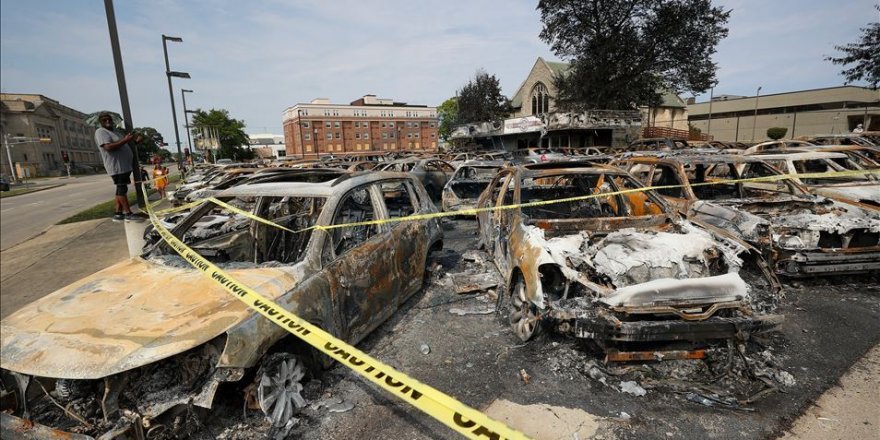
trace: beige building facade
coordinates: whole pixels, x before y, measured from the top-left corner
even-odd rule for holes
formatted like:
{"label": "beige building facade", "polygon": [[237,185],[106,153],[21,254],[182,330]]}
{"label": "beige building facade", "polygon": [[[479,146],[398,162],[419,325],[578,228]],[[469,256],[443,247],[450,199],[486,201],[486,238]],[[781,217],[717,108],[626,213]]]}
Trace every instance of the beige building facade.
{"label": "beige building facade", "polygon": [[[556,111],[555,100],[557,93],[554,83],[554,77],[567,74],[570,67],[568,63],[545,60],[539,56],[528,75],[511,98],[511,104],[514,110],[511,118],[518,118],[552,113]],[[641,114],[642,127],[661,127],[688,131],[688,108],[680,97],[673,93],[665,93],[662,97],[662,104],[656,107],[640,106],[639,110]]]}
{"label": "beige building facade", "polygon": [[766,131],[772,127],[783,127],[788,129],[786,138],[814,135],[839,134],[851,132],[858,124],[863,124],[865,130],[880,131],[880,91],[856,86],[842,86],[767,95],[721,99],[688,105],[688,119],[693,126],[721,141],[756,142],[767,140]]}
{"label": "beige building facade", "polygon": [[[94,141],[95,128],[88,126],[85,122],[86,114],[62,104],[58,101],[39,94],[22,94],[2,93],[0,97],[0,136],[4,137],[8,136],[10,147],[8,156],[4,150],[0,164],[0,174],[8,176],[12,175],[8,158],[12,158],[13,166],[27,171],[32,177],[60,175],[67,173],[63,158],[65,154],[69,159],[72,171],[94,170],[102,166],[101,159]],[[22,142],[20,138],[35,139],[41,138],[49,140],[42,142]]]}

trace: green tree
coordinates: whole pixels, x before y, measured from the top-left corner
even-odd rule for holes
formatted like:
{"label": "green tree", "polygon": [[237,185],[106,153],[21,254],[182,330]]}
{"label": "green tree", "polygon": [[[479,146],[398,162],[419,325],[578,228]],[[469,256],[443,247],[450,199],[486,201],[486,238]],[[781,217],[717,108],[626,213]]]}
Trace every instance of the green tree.
{"label": "green tree", "polygon": [[787,127],[772,127],[767,129],[766,133],[767,137],[773,140],[777,140],[783,138],[787,133]]}
{"label": "green tree", "polygon": [[457,123],[458,119],[458,110],[457,97],[453,97],[446,100],[437,107],[437,115],[439,120],[438,131],[439,137],[445,141],[448,141],[453,128]]}
{"label": "green tree", "polygon": [[457,96],[458,123],[468,123],[493,121],[505,119],[512,111],[509,99],[501,93],[500,83],[498,79],[482,70],[477,70],[473,78],[463,87],[458,91]]}
{"label": "green tree", "polygon": [[160,147],[164,140],[162,136],[154,127],[137,127],[132,132],[141,136],[142,142],[137,145],[138,155],[138,159],[142,164],[149,163],[154,154],[158,154],[162,155],[162,151],[167,151]]}
{"label": "green tree", "polygon": [[195,130],[215,129],[219,138],[220,147],[217,153],[217,158],[228,158],[234,160],[248,160],[253,158],[254,154],[249,148],[242,147],[249,145],[249,136],[244,132],[245,126],[244,121],[231,118],[228,111],[224,109],[212,109],[208,111],[197,109],[193,116],[191,124]]}
{"label": "green tree", "polygon": [[731,12],[712,6],[710,0],[539,0],[537,8],[540,12],[543,25],[540,38],[549,44],[557,56],[571,63],[567,72],[553,79],[558,92],[555,98],[557,108],[567,111],[581,111],[591,109],[628,109],[640,105],[660,105],[663,91],[701,93],[709,89],[715,81],[716,65],[711,59],[720,40],[728,35],[726,24]]}
{"label": "green tree", "polygon": [[[842,70],[841,73],[844,77],[847,84],[862,80],[867,81],[872,89],[876,89],[880,83],[880,22],[874,22],[859,30],[863,33],[858,41],[841,46],[835,46],[835,49],[844,53],[839,57],[827,57],[826,60],[838,65],[853,65],[852,67]],[[875,9],[880,10],[880,5],[875,5]]]}

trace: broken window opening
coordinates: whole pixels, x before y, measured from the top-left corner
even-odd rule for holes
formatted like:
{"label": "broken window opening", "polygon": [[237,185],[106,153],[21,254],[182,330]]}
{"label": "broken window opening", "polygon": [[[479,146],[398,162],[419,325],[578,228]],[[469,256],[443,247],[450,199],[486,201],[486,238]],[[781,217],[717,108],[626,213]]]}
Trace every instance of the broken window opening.
{"label": "broken window opening", "polygon": [[572,174],[543,177],[539,179],[524,178],[521,190],[521,199],[524,203],[555,200],[594,194],[600,195],[594,198],[557,202],[545,205],[522,207],[522,214],[532,220],[579,219],[624,217],[630,215],[657,215],[664,212],[663,206],[646,192],[637,192],[627,193],[625,197],[620,194],[602,196],[602,194],[618,192],[641,187],[636,182],[628,177],[599,174]]}
{"label": "broken window opening", "polygon": [[[383,198],[388,214],[389,218],[400,218],[409,216],[415,214],[416,210],[415,206],[415,201],[409,184],[402,181],[383,184],[381,186]],[[392,223],[392,227],[396,225]]]}
{"label": "broken window opening", "polygon": [[[337,225],[372,221],[377,218],[368,186],[363,186],[350,191],[339,205],[332,224]],[[378,225],[372,224],[345,227],[330,229],[330,245],[333,253],[328,252],[327,244],[325,247],[324,258],[326,263],[335,258],[341,257],[350,250],[358,246],[378,233],[379,229]]]}

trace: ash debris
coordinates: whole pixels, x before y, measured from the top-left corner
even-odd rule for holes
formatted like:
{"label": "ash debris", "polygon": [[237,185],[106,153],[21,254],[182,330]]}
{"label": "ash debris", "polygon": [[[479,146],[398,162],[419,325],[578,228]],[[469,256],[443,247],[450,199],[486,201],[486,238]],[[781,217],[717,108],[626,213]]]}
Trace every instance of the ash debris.
{"label": "ash debris", "polygon": [[772,350],[755,343],[736,343],[720,344],[707,349],[705,359],[682,360],[660,360],[652,362],[618,363],[604,363],[590,350],[574,344],[560,344],[555,342],[547,345],[544,353],[547,357],[547,369],[555,376],[569,376],[573,371],[589,378],[601,387],[638,397],[654,393],[683,396],[686,400],[712,407],[751,410],[750,405],[773,393],[782,392],[797,385],[797,379],[782,367],[784,359]]}

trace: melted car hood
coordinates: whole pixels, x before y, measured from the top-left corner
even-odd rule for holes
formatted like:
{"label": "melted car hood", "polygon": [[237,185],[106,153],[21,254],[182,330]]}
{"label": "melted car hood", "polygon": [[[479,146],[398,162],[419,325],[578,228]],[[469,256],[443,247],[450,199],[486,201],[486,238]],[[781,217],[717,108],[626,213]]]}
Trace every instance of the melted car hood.
{"label": "melted car hood", "polygon": [[[194,269],[170,267],[136,258],[112,266],[54,292],[26,306],[0,322],[0,367],[16,372],[52,378],[97,379],[151,363],[185,351],[213,339],[254,313],[219,285]],[[276,298],[296,285],[295,277],[286,268],[266,268],[230,269],[228,273],[242,283],[257,290],[266,297]]]}
{"label": "melted car hood", "polygon": [[841,185],[817,186],[813,188],[814,192],[827,197],[835,197],[858,201],[872,201],[876,203],[880,203],[880,184],[868,183],[863,184]]}

